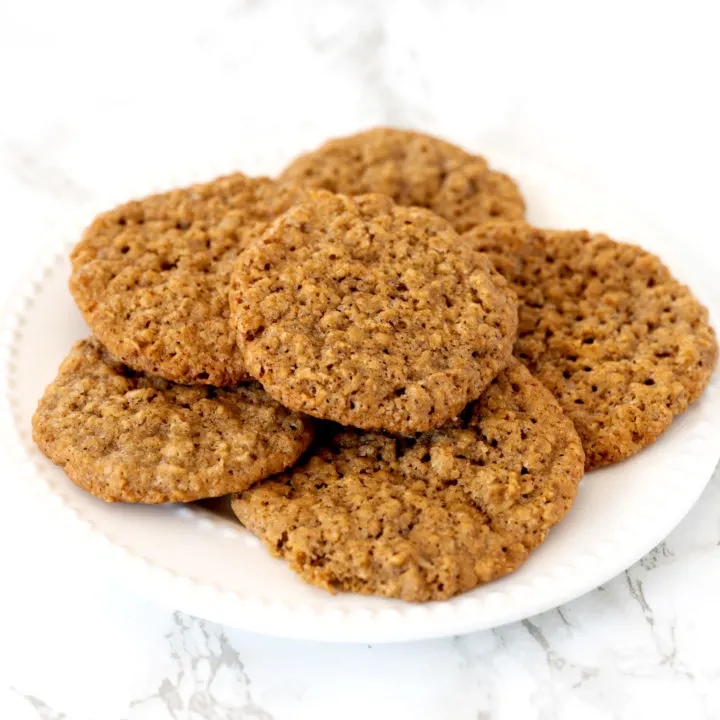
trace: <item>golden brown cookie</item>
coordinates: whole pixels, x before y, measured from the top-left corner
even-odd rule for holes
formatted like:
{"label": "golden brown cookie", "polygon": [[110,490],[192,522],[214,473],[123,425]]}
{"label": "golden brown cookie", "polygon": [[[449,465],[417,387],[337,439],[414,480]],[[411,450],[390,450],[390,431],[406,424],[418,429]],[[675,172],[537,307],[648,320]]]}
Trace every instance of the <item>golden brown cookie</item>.
{"label": "golden brown cookie", "polygon": [[233,498],[233,509],[243,524],[263,541],[273,555],[283,557],[303,579],[331,591],[347,591],[396,597],[411,601],[443,600],[508,573],[520,566],[570,508],[583,472],[584,455],[576,431],[547,390],[515,359],[480,398],[445,427],[410,439],[325,425],[317,446],[303,463]]}
{"label": "golden brown cookie", "polygon": [[268,222],[306,196],[300,189],[264,178],[249,178],[239,173],[204,183],[131,202],[103,214],[92,223],[72,253],[73,270],[69,287],[90,328],[107,348],[131,367],[181,383],[206,383],[219,386],[232,385],[247,377],[228,319],[227,290],[230,272],[240,247],[262,231]]}
{"label": "golden brown cookie", "polygon": [[374,128],[351,136],[333,139],[311,152],[297,158],[283,171],[281,178],[308,187],[328,190],[349,195],[380,193],[390,196],[399,204],[424,207],[449,220],[460,233],[480,223],[495,219],[523,220],[525,212],[525,203],[514,181],[507,175],[490,169],[484,159],[437,138],[417,132],[387,128]]}
{"label": "golden brown cookie", "polygon": [[371,195],[353,198],[319,191],[313,199],[286,212],[259,240],[240,255],[232,276],[230,298],[233,319],[247,369],[275,398],[293,410],[357,427],[409,434],[440,426],[476,398],[509,361],[516,332],[516,298],[483,255],[466,248],[448,222],[424,209],[397,206],[387,196]]}
{"label": "golden brown cookie", "polygon": [[311,442],[312,421],[281,407],[255,383],[220,390],[207,385],[181,386],[132,370],[112,357],[93,337],[76,344],[43,396],[33,417],[33,439],[45,455],[64,468],[73,483],[103,500],[146,503],[185,502],[241,491],[264,477],[280,471],[293,464]]}
{"label": "golden brown cookie", "polygon": [[477,249],[487,252],[498,270],[508,279],[520,297],[520,322],[515,353],[554,394],[579,431],[587,458],[587,469],[617,462],[630,456],[654,440],[701,394],[715,367],[718,349],[714,332],[708,324],[708,313],[687,288],[676,280],[657,257],[634,245],[616,242],[603,235],[591,235],[586,232],[541,230],[518,224],[480,226],[462,237]]}

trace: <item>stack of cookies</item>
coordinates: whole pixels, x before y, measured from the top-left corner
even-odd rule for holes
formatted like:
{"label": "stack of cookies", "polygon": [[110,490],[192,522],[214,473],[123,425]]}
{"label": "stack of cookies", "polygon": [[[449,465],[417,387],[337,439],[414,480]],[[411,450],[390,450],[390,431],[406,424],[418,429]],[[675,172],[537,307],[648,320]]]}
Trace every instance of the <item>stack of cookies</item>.
{"label": "stack of cookies", "polygon": [[148,503],[187,502],[230,494],[237,518],[305,580],[331,591],[351,591],[422,601],[446,599],[515,570],[569,510],[584,472],[625,459],[656,439],[702,392],[717,362],[717,345],[705,309],[656,257],[638,247],[581,231],[544,231],[524,223],[525,203],[513,179],[490,168],[484,159],[431,136],[391,129],[375,129],[328,143],[294,161],[276,180],[235,175],[129,203],[97,217],[73,252],[70,290],[94,335],[75,346],[41,400],[33,420],[34,441],[78,486],[104,500]]}

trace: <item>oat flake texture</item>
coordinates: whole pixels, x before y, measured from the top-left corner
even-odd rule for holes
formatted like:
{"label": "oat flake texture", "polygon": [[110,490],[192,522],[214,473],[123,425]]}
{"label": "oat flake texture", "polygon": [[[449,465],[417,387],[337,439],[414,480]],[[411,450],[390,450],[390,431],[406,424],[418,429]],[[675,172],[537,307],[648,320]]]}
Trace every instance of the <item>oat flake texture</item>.
{"label": "oat flake texture", "polygon": [[409,434],[440,426],[477,397],[508,362],[516,334],[516,298],[483,254],[467,249],[447,221],[424,209],[397,206],[386,196],[373,195],[350,198],[319,191],[312,200],[291,209],[270,227],[261,240],[241,253],[232,276],[230,302],[246,367],[271,395],[291,409],[352,426]]}
{"label": "oat flake texture", "polygon": [[248,378],[228,320],[227,291],[230,271],[240,249],[266,227],[267,223],[306,195],[296,187],[279,184],[267,178],[250,178],[238,173],[212,181],[131,202],[96,217],[71,255],[73,270],[69,287],[90,328],[107,348],[131,367],[177,382],[228,386]]}
{"label": "oat flake texture", "polygon": [[182,386],[132,370],[112,357],[93,337],[76,344],[42,397],[33,418],[33,439],[45,455],[63,468],[75,484],[103,500],[148,503],[185,502],[241,491],[260,479],[291,466],[308,446],[313,433],[310,420],[287,410],[274,401],[255,382],[228,389],[217,389],[206,385]]}
{"label": "oat flake texture", "polygon": [[498,224],[479,227],[463,236],[469,245],[488,254],[498,269],[520,296],[520,325],[515,353],[553,394],[579,431],[587,458],[587,469],[618,462],[652,442],[702,393],[716,365],[718,350],[714,332],[708,323],[708,312],[685,286],[676,280],[658,258],[639,247],[585,232],[538,230],[525,224]]}
{"label": "oat flake texture", "polygon": [[425,207],[450,221],[460,233],[478,224],[491,220],[523,220],[525,212],[525,203],[515,182],[507,175],[490,169],[485,159],[437,138],[417,132],[387,128],[374,128],[351,136],[330,140],[317,149],[295,159],[282,173],[281,178],[304,186],[350,195],[381,193],[392,197],[398,204]]}
{"label": "oat flake texture", "polygon": [[577,433],[548,391],[515,359],[478,400],[467,407],[460,417],[441,428],[411,439],[329,425],[320,430],[317,445],[301,464],[234,497],[232,506],[240,521],[263,541],[273,555],[284,558],[303,579],[328,590],[383,595],[410,601],[444,600],[515,570],[570,508],[583,472],[584,456]]}

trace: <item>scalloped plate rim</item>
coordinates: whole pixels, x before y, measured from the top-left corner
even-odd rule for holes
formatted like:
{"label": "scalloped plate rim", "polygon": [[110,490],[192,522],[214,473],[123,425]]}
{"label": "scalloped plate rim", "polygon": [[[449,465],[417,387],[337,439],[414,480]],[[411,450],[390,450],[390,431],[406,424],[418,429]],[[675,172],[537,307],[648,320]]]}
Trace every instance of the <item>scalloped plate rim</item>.
{"label": "scalloped plate rim", "polygon": [[[20,280],[0,336],[0,386],[3,420],[9,424],[10,433],[3,433],[3,445],[18,469],[29,479],[48,510],[84,528],[103,556],[112,557],[119,571],[141,591],[169,606],[225,624],[267,634],[300,639],[361,642],[386,642],[439,637],[495,627],[537,614],[579,596],[618,574],[658,544],[680,521],[696,501],[712,475],[720,451],[713,455],[692,487],[668,503],[668,488],[656,489],[647,497],[650,507],[668,516],[640,541],[630,542],[631,551],[619,552],[632,528],[619,527],[601,541],[594,555],[589,553],[530,581],[513,582],[513,576],[481,588],[482,594],[474,598],[474,591],[445,602],[416,605],[365,597],[358,607],[319,607],[314,603],[294,604],[281,598],[263,598],[252,592],[244,596],[194,579],[159,566],[108,535],[66,497],[56,491],[44,471],[51,464],[37,451],[19,425],[14,398],[16,390],[13,354],[21,337],[23,317],[32,305],[42,279],[51,275],[70,245],[66,244],[54,244],[51,252]],[[712,414],[711,405],[720,407],[720,381],[717,372],[704,396],[689,412]],[[699,294],[710,307],[712,320],[717,328],[717,302],[707,296],[706,280],[694,279],[705,292]],[[595,564],[596,573],[574,573],[578,561]],[[561,593],[548,586],[564,575],[564,588]],[[532,161],[515,159],[514,167],[532,167]],[[188,181],[171,178],[168,187]],[[212,176],[215,170],[208,173],[192,173],[192,177]],[[549,170],[534,168],[538,177]],[[602,478],[591,478],[589,482],[602,482]],[[706,442],[701,433],[696,442]],[[713,420],[720,421],[720,409]]]}

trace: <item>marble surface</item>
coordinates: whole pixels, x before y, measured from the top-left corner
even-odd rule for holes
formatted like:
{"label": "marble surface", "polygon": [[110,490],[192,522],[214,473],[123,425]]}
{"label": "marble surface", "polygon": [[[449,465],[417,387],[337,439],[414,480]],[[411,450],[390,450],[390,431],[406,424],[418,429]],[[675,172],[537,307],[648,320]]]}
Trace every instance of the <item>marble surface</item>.
{"label": "marble surface", "polygon": [[[205,3],[127,1],[123,4],[31,1],[0,4],[0,193],[3,215],[0,303],[6,299],[14,276],[58,233],[162,176],[209,164],[225,170],[238,161],[247,172],[273,172],[293,153],[326,137],[380,122],[419,127],[481,150],[509,147],[584,177],[649,211],[687,244],[688,255],[699,254],[720,266],[713,221],[718,191],[720,113],[713,92],[720,53],[713,34],[712,3],[604,2],[415,2],[245,1]],[[406,645],[328,645],[285,641],[232,630],[156,606],[134,593],[69,530],[59,531],[2,458],[4,515],[0,527],[0,623],[0,717],[15,720],[279,720],[381,718],[484,720],[629,720],[639,717],[720,718],[720,616],[716,610],[720,581],[720,475],[717,471],[697,505],[667,540],[624,574],[561,608],[491,632]]]}

